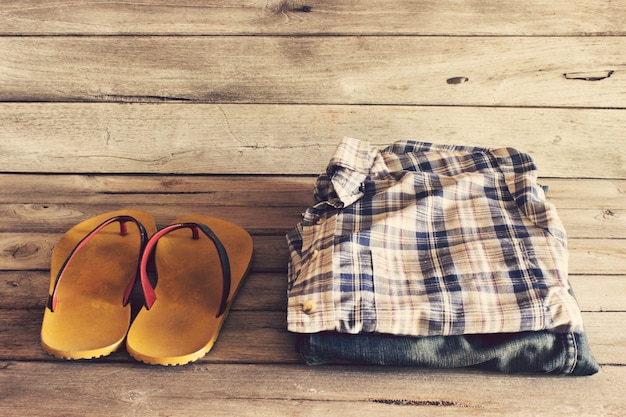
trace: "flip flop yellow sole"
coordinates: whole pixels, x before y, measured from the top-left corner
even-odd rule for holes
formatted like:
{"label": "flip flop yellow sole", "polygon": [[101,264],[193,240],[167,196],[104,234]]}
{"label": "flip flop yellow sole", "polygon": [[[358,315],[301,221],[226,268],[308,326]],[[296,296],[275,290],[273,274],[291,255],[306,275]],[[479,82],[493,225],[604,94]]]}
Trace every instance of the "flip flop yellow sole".
{"label": "flip flop yellow sole", "polygon": [[[139,312],[128,332],[126,346],[131,356],[143,363],[165,365],[182,365],[199,359],[211,350],[217,338],[235,297],[244,280],[252,259],[253,243],[251,236],[240,226],[217,218],[202,216],[185,216],[176,220],[170,225],[153,236],[143,256],[142,279],[146,304]],[[148,280],[145,265],[153,249],[158,283],[153,289]]]}
{"label": "flip flop yellow sole", "polygon": [[122,344],[130,324],[131,310],[127,302],[134,283],[143,249],[148,239],[156,230],[155,222],[148,213],[138,210],[120,210],[103,214],[82,222],[67,231],[54,248],[51,260],[51,278],[48,304],[45,310],[41,330],[41,342],[44,350],[56,357],[68,359],[90,359],[108,355],[114,351]]}

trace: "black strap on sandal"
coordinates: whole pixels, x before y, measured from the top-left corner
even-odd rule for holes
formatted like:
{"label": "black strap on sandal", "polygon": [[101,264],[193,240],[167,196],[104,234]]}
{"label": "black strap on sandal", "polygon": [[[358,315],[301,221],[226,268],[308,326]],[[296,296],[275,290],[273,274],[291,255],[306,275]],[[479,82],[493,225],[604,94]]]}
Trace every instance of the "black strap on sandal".
{"label": "black strap on sandal", "polygon": [[212,240],[217,250],[221,265],[223,286],[219,308],[216,314],[216,318],[221,316],[225,311],[227,306],[231,285],[231,277],[230,264],[227,252],[223,244],[211,229],[206,224],[191,222],[186,222],[170,225],[166,227],[153,235],[146,245],[142,259],[140,271],[140,278],[145,302],[145,306],[149,311],[156,299],[156,294],[148,278],[147,269],[148,262],[160,238],[173,231],[184,228],[189,228],[192,232],[192,238],[195,240],[199,239],[199,235],[198,230],[202,231],[206,236]]}
{"label": "black strap on sandal", "polygon": [[136,271],[125,290],[122,302],[125,307],[128,303],[136,278],[138,275],[141,258],[143,251],[148,241],[148,234],[143,224],[133,217],[125,215],[120,215],[109,218],[97,226],[77,243],[64,262],[56,276],[52,292],[48,298],[47,307],[53,312],[55,311],[57,302],[56,293],[59,283],[63,275],[69,264],[77,252],[88,243],[91,238],[107,226],[115,222],[120,222],[120,236],[126,236],[128,232],[126,223],[131,222],[135,223],[139,230],[141,241]]}

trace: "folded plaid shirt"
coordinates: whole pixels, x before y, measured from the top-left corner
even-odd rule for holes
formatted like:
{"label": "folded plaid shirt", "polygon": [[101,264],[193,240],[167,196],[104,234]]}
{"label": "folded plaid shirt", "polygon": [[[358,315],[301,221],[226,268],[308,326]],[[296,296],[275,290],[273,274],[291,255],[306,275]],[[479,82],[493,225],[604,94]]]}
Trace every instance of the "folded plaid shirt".
{"label": "folded plaid shirt", "polygon": [[288,293],[288,330],[300,333],[331,331],[350,333],[373,332],[415,336],[502,333],[543,330],[559,332],[583,332],[582,319],[576,300],[568,290],[568,258],[566,234],[553,205],[546,201],[542,188],[537,184],[536,167],[528,155],[509,148],[491,149],[407,141],[399,142],[381,150],[359,140],[347,138],[341,142],[331,160],[326,173],[318,178],[315,191],[317,204],[307,209],[301,222],[286,236],[290,251]]}

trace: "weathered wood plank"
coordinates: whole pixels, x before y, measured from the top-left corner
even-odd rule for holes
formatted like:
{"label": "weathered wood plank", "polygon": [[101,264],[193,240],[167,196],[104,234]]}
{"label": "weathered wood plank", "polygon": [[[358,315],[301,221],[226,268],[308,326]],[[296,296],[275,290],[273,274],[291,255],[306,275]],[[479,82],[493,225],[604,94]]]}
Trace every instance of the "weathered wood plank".
{"label": "weathered wood plank", "polygon": [[[50,259],[52,251],[62,234],[35,233],[31,234],[0,233],[0,270],[20,270],[49,269]],[[254,235],[253,239],[254,243],[254,251],[251,271],[258,272],[286,271],[288,257],[287,244],[284,236],[272,236]]]}
{"label": "weathered wood plank", "polygon": [[[0,309],[34,309],[43,308],[47,300],[50,278],[49,271],[4,271],[0,276],[0,300],[3,300]],[[283,272],[277,273],[263,273],[251,272],[246,278],[232,309],[246,311],[286,311],[287,274]],[[606,286],[600,277],[596,282],[593,292],[597,294],[596,299],[601,299],[608,294],[616,295],[615,289],[619,289],[619,282],[606,281]],[[608,297],[602,303],[594,306],[601,311],[614,311],[619,299],[614,301],[614,297]],[[141,290],[138,285],[133,294],[131,302],[137,305],[142,305]]]}
{"label": "weathered wood plank", "polygon": [[[568,249],[570,254],[570,273],[598,275],[607,274],[623,274],[626,261],[626,241],[622,239],[612,239],[591,238],[587,239],[569,239]],[[22,270],[45,269],[49,268],[51,251],[61,237],[61,233],[0,233],[0,270]],[[287,244],[283,235],[254,235],[255,252],[253,258],[252,270],[257,272],[270,271],[285,271],[288,258]]]}
{"label": "weathered wood plank", "polygon": [[623,301],[623,295],[626,294],[626,275],[580,275],[570,274],[569,279],[582,311],[591,312],[605,312],[607,311],[622,312],[626,311],[626,306]]}
{"label": "weathered wood plank", "polygon": [[[231,311],[216,344],[209,354],[201,362],[222,363],[228,362],[237,363],[292,363],[300,361],[294,350],[295,338],[286,329],[286,313],[274,311]],[[11,310],[3,309],[0,319],[0,360],[56,360],[45,352],[40,345],[40,330],[44,307],[40,309],[26,310]],[[585,327],[594,355],[600,364],[626,365],[626,312],[590,313],[583,313]],[[106,361],[132,361],[122,349],[118,352]]]}
{"label": "weathered wood plank", "polygon": [[[163,227],[172,223],[176,218],[189,214],[211,216],[234,222],[242,226],[251,234],[270,235],[283,234],[296,225],[300,219],[299,208],[242,208],[235,206],[227,206],[213,207],[209,205],[180,203],[168,205],[157,205],[152,198],[151,203],[126,205],[112,204],[84,205],[78,204],[64,205],[0,205],[0,213],[7,216],[0,228],[47,235],[51,233],[63,233],[73,226],[81,221],[99,214],[114,210],[129,208],[137,208],[146,210],[153,215],[159,227]],[[38,237],[34,236],[25,238],[25,242]]]}
{"label": "weathered wood plank", "polygon": [[622,179],[618,180],[584,180],[578,179],[570,180],[541,178],[540,182],[549,187],[548,194],[549,200],[560,210],[566,208],[582,208],[608,210],[626,207],[626,180]]}
{"label": "weathered wood plank", "polygon": [[[176,412],[183,413],[188,416],[205,416],[209,407],[212,416],[250,416],[254,417],[263,416],[302,416],[335,415],[350,416],[379,415],[389,413],[399,417],[416,415],[414,407],[404,407],[401,401],[390,405],[383,400],[367,402],[333,401],[308,401],[294,400],[289,397],[258,400],[234,400],[215,398],[208,400],[204,398],[197,400],[203,403],[204,407],[196,406],[188,403],[180,405],[177,401],[172,402]],[[112,414],[99,414],[100,410],[94,413],[91,409],[87,412],[92,416],[104,416],[149,415],[135,411],[135,407],[143,409],[148,405],[123,405],[121,409],[116,406]],[[437,416],[452,415],[459,412],[459,408],[454,407],[453,410],[439,410],[440,405],[435,401],[424,401],[419,411],[428,411],[429,415]],[[42,413],[36,413],[42,417],[58,415],[55,412],[62,412],[64,416],[84,416],[83,406],[79,404],[68,408],[64,407],[62,411],[55,409],[50,414],[47,409]],[[28,407],[14,406],[10,404],[2,410],[10,410],[18,413],[34,411],[32,406]],[[159,411],[166,413],[170,412],[169,407],[159,405]],[[429,412],[432,408],[435,412]]]}
{"label": "weathered wood plank", "polygon": [[596,239],[570,239],[568,243],[568,249],[570,254],[569,263],[569,269],[571,274],[623,274],[626,263],[626,240],[622,240],[618,239],[606,242]]}
{"label": "weathered wood plank", "polygon": [[570,236],[574,238],[591,238],[600,236],[610,238],[615,238],[626,239],[626,210],[622,209],[613,209],[603,208],[601,209],[562,209],[558,210],[559,216]]}
{"label": "weathered wood plank", "polygon": [[[606,275],[623,274],[626,263],[626,239],[611,239],[589,238],[587,239],[569,239],[568,248],[570,255],[570,273],[575,274]],[[0,270],[23,270],[48,269],[51,252],[63,233],[0,233]],[[285,271],[288,258],[288,250],[285,238],[281,235],[253,235],[255,250],[253,258],[252,270],[256,272],[271,271]]]}
{"label": "weathered wood plank", "polygon": [[312,204],[315,177],[247,175],[137,175],[93,174],[89,175],[73,174],[10,174],[0,173],[0,203],[60,203],[75,198],[86,199],[90,202],[101,202],[107,196],[124,197],[129,196],[151,198],[170,198],[175,201],[182,199],[189,199],[196,204],[199,200],[209,205],[223,205],[262,206]]}
{"label": "weathered wood plank", "polygon": [[[0,364],[1,412],[5,415],[22,415],[35,413],[41,417],[62,415],[75,416],[88,414],[95,416],[157,415],[172,412],[192,416],[221,415],[309,415],[313,414],[372,415],[382,414],[411,415],[422,412],[432,415],[483,415],[493,413],[504,413],[515,416],[540,415],[550,416],[578,414],[588,416],[620,416],[626,413],[624,402],[626,371],[624,367],[605,367],[598,375],[588,378],[563,378],[520,376],[506,376],[476,372],[438,372],[398,368],[324,367],[213,364],[194,365],[174,370],[130,364],[111,365],[106,363],[86,364],[4,362]],[[46,398],[46,407],[38,407],[41,398]],[[107,407],[93,407],[104,403]]]}
{"label": "weathered wood plank", "polygon": [[[202,362],[223,363],[297,363],[301,362],[295,351],[295,337],[286,330],[286,312],[258,311],[251,312],[231,311],[214,347],[207,356],[201,359]],[[40,334],[43,308],[28,310],[11,310],[3,309],[0,319],[0,360],[66,361],[49,356],[40,345]],[[101,361],[109,362],[134,362],[122,346],[117,352]],[[608,344],[607,335],[601,334],[598,338]]]}
{"label": "weathered wood plank", "polygon": [[[211,175],[80,175],[68,174],[52,175],[30,174],[0,174],[0,204],[29,205],[58,205],[77,200],[82,204],[102,204],[106,198],[127,199],[122,202],[141,206],[148,201],[156,198],[165,203],[201,203],[209,207],[215,206],[307,207],[314,203],[312,194],[316,176]],[[548,199],[559,209],[621,210],[626,206],[626,180],[569,179],[549,178],[541,177],[538,182],[548,187]],[[78,218],[64,212],[68,226]],[[163,222],[172,220],[164,217]]]}
{"label": "weathered wood plank", "polygon": [[214,206],[210,203],[199,202],[193,203],[180,196],[176,199],[162,198],[156,195],[127,198],[104,198],[101,204],[89,204],[73,203],[69,201],[64,204],[0,204],[0,216],[6,215],[4,222],[0,220],[0,230],[6,229],[15,230],[49,232],[64,232],[74,225],[85,219],[110,211],[129,208],[136,208],[148,211],[155,219],[159,228],[172,223],[176,219],[184,215],[203,215],[221,218],[239,224],[251,233],[256,234],[281,234],[293,227],[300,221],[302,212],[307,206],[293,207],[244,207],[237,205],[225,205]]}
{"label": "weathered wood plank", "polygon": [[[533,155],[542,177],[571,178],[626,178],[626,156],[621,151],[626,131],[624,110],[456,107],[281,105],[213,105],[209,104],[177,105],[50,103],[0,103],[0,166],[2,172],[78,173],[221,174],[299,174],[316,175],[324,171],[333,152],[343,136],[352,136],[382,147],[402,138],[432,142],[493,147],[511,146]],[[146,185],[144,178],[132,182],[137,191],[171,190],[182,180],[186,186],[192,179],[167,178],[160,184]],[[103,192],[120,180],[88,177],[88,185]],[[73,182],[63,187],[86,187],[72,176]],[[9,185],[9,189],[18,195],[28,191]]]}
{"label": "weathered wood plank", "polygon": [[626,365],[626,336],[623,334],[626,330],[626,313],[622,308],[622,312],[616,313],[583,313],[583,318],[586,332],[593,353],[597,360],[603,364],[618,364],[624,366]]}
{"label": "weathered wood plank", "polygon": [[[150,195],[140,196],[115,197],[115,203],[96,203],[87,205],[69,200],[64,204],[41,203],[37,204],[0,204],[0,232],[12,233],[21,232],[27,233],[40,232],[46,233],[63,232],[81,221],[98,214],[123,208],[140,208],[152,214],[160,227],[166,226],[182,215],[191,214],[207,215],[228,220],[240,225],[253,234],[284,234],[295,226],[301,219],[301,214],[307,206],[303,205],[294,207],[283,206],[279,207],[243,207],[236,204],[232,205],[226,204],[214,206],[209,202],[194,202],[190,199],[178,197],[178,199]],[[603,208],[601,209],[559,209],[559,215],[571,238],[626,238],[626,210]]]}
{"label": "weathered wood plank", "polygon": [[[27,309],[38,308],[45,304],[50,276],[48,271],[5,271],[0,276],[0,297],[3,301],[2,308],[15,309]],[[239,295],[233,308],[240,310],[286,310],[286,273],[252,273],[246,278],[246,282]],[[626,279],[622,276],[578,276],[574,275],[570,277],[574,288],[579,296],[579,302],[583,311],[619,311],[624,308],[619,295],[623,293],[626,288]],[[138,292],[133,299],[139,303],[140,297]]]}
{"label": "weathered wood plank", "polygon": [[78,175],[4,174],[0,173],[0,204],[6,203],[19,204],[23,203],[40,204],[61,204],[76,200],[84,204],[101,204],[112,198],[117,204],[142,205],[151,200],[158,199],[160,203],[171,205],[183,202],[187,204],[201,204],[211,207],[221,206],[240,207],[245,210],[246,207],[306,207],[314,203],[313,192],[315,177],[244,175],[147,175]]}
{"label": "weathered wood plank", "polygon": [[[626,292],[626,275],[579,275],[571,274],[570,279],[582,311],[589,312],[619,312],[626,311],[626,307],[623,302],[623,296]],[[233,310],[252,311],[286,311],[287,272],[269,273],[262,273],[254,272],[249,274],[233,306]],[[4,271],[0,276],[0,297],[2,301],[2,308],[13,309],[36,309],[45,305],[50,280],[49,271]],[[136,289],[133,298],[133,302],[140,306],[141,302],[140,291]]]}
{"label": "weathered wood plank", "polygon": [[19,37],[0,37],[0,101],[190,102],[240,103],[444,105],[578,107],[626,108],[626,83],[622,74],[626,67],[626,37],[517,37],[300,37]]}
{"label": "weathered wood plank", "polygon": [[345,1],[325,0],[301,1],[297,0],[241,1],[180,1],[173,3],[161,0],[143,1],[140,5],[100,0],[64,2],[59,0],[43,2],[29,0],[6,4],[0,12],[0,34],[120,35],[139,34],[177,35],[200,34],[334,34],[338,33],[367,34],[474,35],[624,35],[626,9],[623,3],[611,1],[591,2],[587,0],[561,0],[548,3],[536,0],[521,3],[513,0],[498,1],[498,8],[479,0],[453,1],[429,0],[388,0],[383,3],[372,0]]}

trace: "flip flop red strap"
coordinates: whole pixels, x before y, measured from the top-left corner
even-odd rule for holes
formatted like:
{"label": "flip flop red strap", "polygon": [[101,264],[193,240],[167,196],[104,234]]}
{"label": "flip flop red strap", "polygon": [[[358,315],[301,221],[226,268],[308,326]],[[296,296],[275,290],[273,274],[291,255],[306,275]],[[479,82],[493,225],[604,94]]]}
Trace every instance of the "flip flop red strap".
{"label": "flip flop red strap", "polygon": [[186,222],[168,226],[153,235],[147,244],[142,258],[140,272],[140,278],[145,300],[145,306],[149,310],[157,299],[156,294],[148,278],[147,269],[148,262],[160,238],[173,231],[184,228],[189,228],[192,232],[192,238],[195,240],[199,239],[199,234],[198,230],[202,231],[206,236],[212,240],[218,252],[222,273],[223,282],[222,293],[219,307],[215,317],[221,316],[225,312],[231,287],[231,276],[230,265],[228,255],[226,250],[222,243],[212,230],[204,224],[192,222]]}
{"label": "flip flop red strap", "polygon": [[87,244],[91,238],[107,226],[115,222],[119,222],[120,226],[120,235],[125,236],[128,234],[127,223],[132,222],[136,224],[140,233],[141,243],[139,250],[138,262],[137,263],[138,267],[125,290],[122,302],[124,306],[127,305],[138,273],[141,256],[144,248],[148,241],[148,235],[144,225],[132,216],[120,215],[122,216],[115,216],[104,221],[85,236],[78,243],[72,250],[64,262],[56,276],[52,294],[49,294],[47,306],[53,313],[56,310],[57,300],[56,292],[59,284],[64,273],[71,261],[79,250]]}

